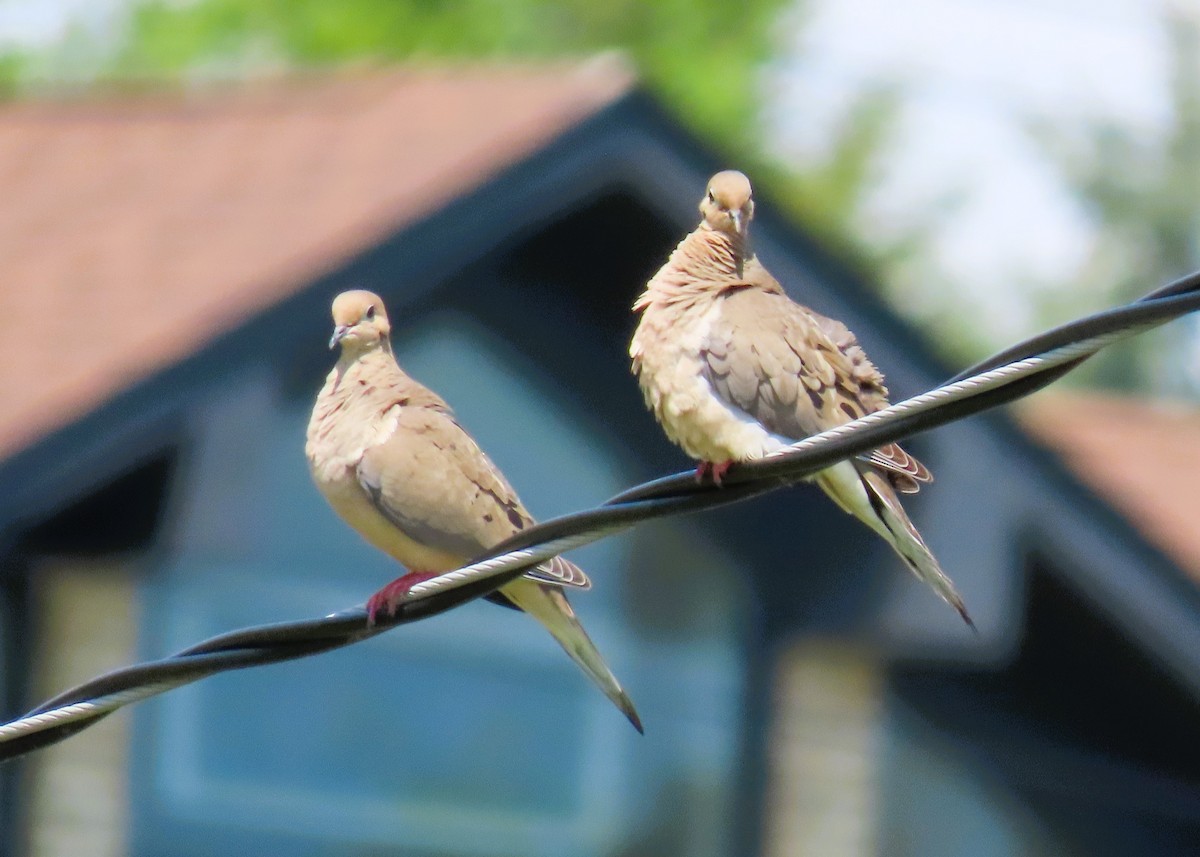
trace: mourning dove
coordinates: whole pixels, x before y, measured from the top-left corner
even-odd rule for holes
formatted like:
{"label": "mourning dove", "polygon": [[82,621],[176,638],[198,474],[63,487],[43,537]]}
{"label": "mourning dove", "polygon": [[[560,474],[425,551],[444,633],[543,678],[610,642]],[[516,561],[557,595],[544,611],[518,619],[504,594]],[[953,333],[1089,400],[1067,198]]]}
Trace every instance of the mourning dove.
{"label": "mourning dove", "polygon": [[[749,248],[748,229],[754,209],[750,182],[740,171],[724,171],[714,176],[700,205],[702,219],[697,229],[684,238],[633,305],[641,317],[630,346],[631,363],[647,403],[670,439],[699,461],[697,478],[710,474],[718,484],[732,463],[758,459],[797,440],[882,409],[889,403],[883,377],[846,326],[793,302]],[[926,582],[973,627],[962,600],[903,509],[896,492],[914,493],[933,478],[927,468],[894,443],[858,459],[840,462],[814,475],[815,482],[842,508],[882,536],[917,577]]]}
{"label": "mourning dove", "polygon": [[[415,583],[461,566],[534,522],[511,487],[440,397],[401,371],[390,346],[390,326],[381,298],[367,291],[348,291],[336,297],[331,308],[335,327],[329,348],[341,345],[341,354],[316,401],[307,432],[306,453],[314,482],[335,511],[370,543],[403,564],[410,571],[372,597],[368,605],[371,621],[380,610],[391,613]],[[491,599],[527,612],[544,625],[564,649],[641,732],[642,725],[633,704],[578,621],[563,591],[565,587],[587,589],[591,584],[583,570],[557,556],[496,591]]]}

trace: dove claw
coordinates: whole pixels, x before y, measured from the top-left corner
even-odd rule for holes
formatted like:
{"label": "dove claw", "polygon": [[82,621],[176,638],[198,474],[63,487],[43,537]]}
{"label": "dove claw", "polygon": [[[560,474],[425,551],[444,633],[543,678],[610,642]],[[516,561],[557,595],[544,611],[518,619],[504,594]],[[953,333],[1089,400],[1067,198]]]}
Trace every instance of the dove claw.
{"label": "dove claw", "polygon": [[371,596],[366,605],[368,616],[368,628],[375,624],[377,616],[391,617],[399,606],[407,597],[410,591],[414,586],[435,576],[437,573],[419,572],[409,572],[394,580]]}

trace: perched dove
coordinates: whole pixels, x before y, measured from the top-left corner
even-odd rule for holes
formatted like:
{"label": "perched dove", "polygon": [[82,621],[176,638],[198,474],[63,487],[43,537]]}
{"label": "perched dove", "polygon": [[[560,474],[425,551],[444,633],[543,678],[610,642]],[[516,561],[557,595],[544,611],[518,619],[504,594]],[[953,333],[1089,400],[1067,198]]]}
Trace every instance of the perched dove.
{"label": "perched dove", "polygon": [[[697,229],[683,239],[634,304],[633,310],[642,314],[630,346],[631,363],[648,405],[670,438],[698,461],[697,478],[710,474],[718,484],[732,463],[757,459],[792,442],[881,409],[888,404],[884,379],[845,325],[793,302],[751,251],[747,233],[754,209],[750,181],[739,171],[724,171],[714,176],[700,205],[702,219]],[[917,577],[926,582],[973,627],[962,600],[904,511],[896,493],[914,493],[933,478],[927,468],[894,443],[858,459],[837,464],[816,474],[814,480],[837,504],[884,538]]]}
{"label": "perched dove", "polygon": [[[335,327],[329,348],[341,344],[341,355],[317,399],[307,431],[306,453],[315,483],[336,512],[369,542],[403,564],[410,571],[372,597],[368,605],[372,622],[379,611],[392,612],[415,583],[462,565],[533,522],[512,488],[439,397],[404,373],[396,362],[389,342],[390,327],[381,298],[367,291],[348,291],[334,299],[332,311]],[[544,625],[568,654],[610,698],[640,732],[643,728],[633,704],[580,624],[564,593],[564,587],[588,588],[591,582],[580,568],[558,556],[498,590],[491,599],[527,612]]]}

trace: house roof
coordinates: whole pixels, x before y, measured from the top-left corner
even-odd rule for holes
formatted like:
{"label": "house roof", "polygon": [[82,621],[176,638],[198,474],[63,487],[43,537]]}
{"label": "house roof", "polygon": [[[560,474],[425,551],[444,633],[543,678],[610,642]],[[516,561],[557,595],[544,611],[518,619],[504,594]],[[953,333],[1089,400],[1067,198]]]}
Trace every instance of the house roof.
{"label": "house roof", "polygon": [[[420,218],[518,160],[631,89],[631,75],[618,62],[602,59],[566,66],[490,66],[347,74],[329,78],[288,80],[217,92],[141,95],[62,103],[14,103],[0,110],[0,256],[3,260],[0,317],[0,459],[10,456],[311,281],[314,271],[328,270],[405,224]],[[28,367],[37,367],[37,384],[29,383]]]}
{"label": "house roof", "polygon": [[1193,404],[1120,397],[1095,393],[1053,392],[1032,397],[1019,409],[1020,421],[1038,439],[1054,450],[1080,479],[1119,511],[1193,578],[1200,582],[1200,527],[1195,520],[1200,501],[1200,408]]}

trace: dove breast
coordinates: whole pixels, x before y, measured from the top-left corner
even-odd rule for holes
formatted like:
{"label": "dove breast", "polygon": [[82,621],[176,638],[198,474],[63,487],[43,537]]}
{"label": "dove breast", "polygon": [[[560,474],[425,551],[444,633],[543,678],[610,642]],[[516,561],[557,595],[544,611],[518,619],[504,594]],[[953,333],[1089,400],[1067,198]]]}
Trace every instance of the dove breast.
{"label": "dove breast", "polygon": [[745,461],[759,458],[791,442],[773,433],[752,416],[717,394],[708,377],[708,350],[712,344],[710,333],[720,314],[723,302],[715,299],[681,311],[677,307],[668,312],[656,304],[647,307],[631,352],[638,370],[639,383],[646,401],[669,438],[694,458],[708,462]]}
{"label": "dove breast", "polygon": [[426,571],[444,571],[460,566],[463,558],[451,552],[416,541],[384,516],[363,488],[358,474],[364,453],[393,438],[400,421],[404,405],[392,404],[382,411],[376,410],[368,399],[351,396],[357,369],[351,369],[349,379],[336,369],[330,373],[309,429],[306,452],[314,482],[332,508],[371,544],[411,568]]}

